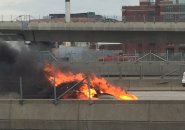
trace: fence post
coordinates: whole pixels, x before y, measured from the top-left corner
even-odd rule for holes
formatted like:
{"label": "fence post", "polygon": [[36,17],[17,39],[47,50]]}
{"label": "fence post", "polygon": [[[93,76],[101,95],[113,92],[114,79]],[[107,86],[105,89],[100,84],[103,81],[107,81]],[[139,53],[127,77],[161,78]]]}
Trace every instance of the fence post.
{"label": "fence post", "polygon": [[104,50],[103,48],[103,64],[105,61]]}
{"label": "fence post", "polygon": [[161,67],[161,78],[164,79],[164,66],[163,65],[159,66]]}
{"label": "fence post", "polygon": [[156,21],[155,15],[153,18],[154,25]]}
{"label": "fence post", "polygon": [[143,79],[143,75],[142,64],[140,64],[139,68],[140,66],[140,79]]}
{"label": "fence post", "polygon": [[89,102],[91,99],[91,93],[90,84],[90,80],[88,75],[87,78],[88,86],[89,96],[88,94],[89,98]]}
{"label": "fence post", "polygon": [[89,105],[92,105],[93,103],[93,101],[91,99],[91,87],[90,78],[91,77],[87,76],[87,81],[89,94],[89,100],[88,98],[89,102]]}
{"label": "fence post", "polygon": [[23,88],[22,77],[20,75],[19,79],[20,91],[20,99],[19,103],[22,104],[23,104]]}
{"label": "fence post", "polygon": [[54,71],[54,78],[53,82],[54,92],[54,103],[56,106],[58,102],[57,101],[56,86],[56,78],[55,80],[56,76],[55,78],[56,75]]}
{"label": "fence post", "polygon": [[137,60],[137,56],[136,58],[137,52],[135,48],[135,61]]}
{"label": "fence post", "polygon": [[168,50],[167,48],[166,55],[166,61],[170,60],[167,58],[169,58],[168,55]]}

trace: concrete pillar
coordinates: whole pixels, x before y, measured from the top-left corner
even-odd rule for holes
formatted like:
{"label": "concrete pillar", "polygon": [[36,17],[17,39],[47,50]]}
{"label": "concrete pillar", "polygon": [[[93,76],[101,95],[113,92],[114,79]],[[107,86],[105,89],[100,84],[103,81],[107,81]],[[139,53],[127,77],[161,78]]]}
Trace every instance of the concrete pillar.
{"label": "concrete pillar", "polygon": [[71,18],[70,20],[71,15],[70,10],[70,0],[65,0],[65,20],[66,22],[70,22]]}

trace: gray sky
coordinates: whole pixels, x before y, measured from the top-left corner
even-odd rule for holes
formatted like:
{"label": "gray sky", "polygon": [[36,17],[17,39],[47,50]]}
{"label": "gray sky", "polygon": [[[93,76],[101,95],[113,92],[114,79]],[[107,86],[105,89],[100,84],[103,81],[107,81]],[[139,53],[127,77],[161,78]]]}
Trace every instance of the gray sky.
{"label": "gray sky", "polygon": [[[40,15],[42,16],[51,13],[64,13],[65,9],[64,10],[65,5],[64,0],[1,0],[0,5],[0,15],[13,15],[30,14],[35,16]],[[89,11],[95,12],[98,14],[110,16],[115,16],[113,15],[120,16],[121,16],[121,7],[124,5],[138,5],[138,1],[140,0],[71,0],[71,9],[72,13],[87,12],[91,12]]]}

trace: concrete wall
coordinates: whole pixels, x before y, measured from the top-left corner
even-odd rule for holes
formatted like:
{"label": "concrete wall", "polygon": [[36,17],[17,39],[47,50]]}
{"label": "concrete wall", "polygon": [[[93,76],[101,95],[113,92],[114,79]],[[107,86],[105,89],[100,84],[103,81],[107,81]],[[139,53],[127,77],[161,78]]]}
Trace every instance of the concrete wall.
{"label": "concrete wall", "polygon": [[123,22],[104,22],[73,22],[69,23],[61,22],[30,22],[28,26],[28,29],[31,30],[75,30],[82,31],[86,30],[101,31],[185,31],[185,23],[183,22],[176,23],[174,22],[155,22],[157,23],[149,22],[145,22],[147,23],[141,22],[129,22],[125,23]]}
{"label": "concrete wall", "polygon": [[154,78],[146,78],[142,79],[136,78],[121,78],[123,79],[115,78],[108,78],[108,81],[113,84],[125,89],[125,90],[132,91],[140,90],[153,91],[174,91],[185,90],[185,87],[182,86],[181,80],[180,78],[176,78],[164,79],[156,78],[152,77]]}
{"label": "concrete wall", "polygon": [[[126,22],[128,23],[122,22],[72,22],[68,23],[64,22],[46,21],[47,22],[41,21],[28,21],[27,28],[24,29],[30,30],[67,30],[65,31],[71,30],[82,31],[87,30],[92,31],[185,31],[185,23],[183,22],[155,22],[157,23],[149,22]],[[25,26],[22,24],[27,22],[15,21],[0,21],[0,29],[9,30],[16,30],[14,29],[20,30],[24,28],[21,27]]]}
{"label": "concrete wall", "polygon": [[20,105],[18,101],[14,100],[0,100],[0,129],[45,129],[80,130],[142,130],[184,130],[185,126],[185,101],[116,101],[106,100],[92,101],[90,105],[88,101],[80,101],[74,100],[64,101],[60,101],[58,105],[54,105],[51,101],[47,100],[33,100],[25,101],[23,105]]}
{"label": "concrete wall", "polygon": [[21,22],[16,22],[18,21],[14,22],[16,21],[13,22],[9,21],[4,22],[6,21],[1,22],[3,21],[0,21],[0,30],[21,30],[22,29],[22,25]]}

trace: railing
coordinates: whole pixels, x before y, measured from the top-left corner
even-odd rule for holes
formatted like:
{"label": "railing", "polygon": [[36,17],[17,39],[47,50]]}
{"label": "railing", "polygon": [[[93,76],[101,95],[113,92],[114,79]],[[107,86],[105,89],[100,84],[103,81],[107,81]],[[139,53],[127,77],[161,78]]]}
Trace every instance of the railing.
{"label": "railing", "polygon": [[[105,22],[103,23],[110,22],[115,22],[113,23],[120,22],[125,22],[123,23],[132,22],[154,22],[152,23],[159,22],[185,22],[185,15],[183,14],[181,15],[176,15],[168,16],[170,15],[158,16],[126,16],[120,17],[122,16],[111,16],[93,17],[75,17],[71,18],[71,22]],[[65,22],[65,18],[51,18],[48,16],[43,16],[37,15],[39,16],[25,15],[0,15],[0,22],[11,21],[11,22],[18,21],[20,22],[24,21],[31,22],[29,21],[36,22]]]}
{"label": "railing", "polygon": [[40,19],[31,15],[0,15],[0,22],[4,22],[8,21],[11,22],[20,21],[18,22],[26,21],[30,21],[36,19]]}
{"label": "railing", "polygon": [[185,22],[185,15],[173,15],[173,17],[161,16],[137,16],[127,17],[123,17],[122,21],[127,22],[155,22],[153,23],[158,22]]}

